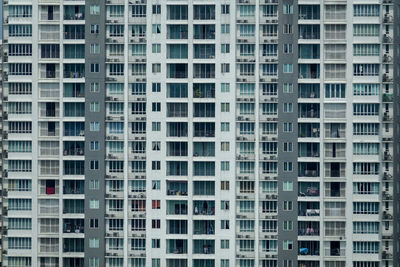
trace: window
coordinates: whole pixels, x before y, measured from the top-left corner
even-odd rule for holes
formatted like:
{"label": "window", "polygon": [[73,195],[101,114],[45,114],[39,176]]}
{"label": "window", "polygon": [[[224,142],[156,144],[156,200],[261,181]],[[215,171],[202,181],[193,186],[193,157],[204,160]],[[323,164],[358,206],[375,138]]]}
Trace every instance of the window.
{"label": "window", "polygon": [[90,209],[98,209],[99,207],[99,200],[90,200],[89,204],[90,202]]}
{"label": "window", "polygon": [[160,248],[160,239],[152,239],[152,248]]}
{"label": "window", "polygon": [[155,34],[160,34],[161,32],[161,24],[153,24],[152,27],[152,33]]}
{"label": "window", "polygon": [[152,180],[152,190],[160,190],[160,180]]}
{"label": "window", "polygon": [[284,124],[283,122],[283,132],[292,132],[293,130],[293,124],[289,122],[285,122]]}
{"label": "window", "polygon": [[284,44],[283,46],[284,50],[283,48],[285,54],[289,54],[293,53],[293,45],[291,44]]}
{"label": "window", "polygon": [[221,181],[221,190],[229,190],[229,181]]}
{"label": "window", "polygon": [[152,200],[152,209],[160,209],[161,207],[160,208],[161,203],[160,205],[161,201],[159,200]]}
{"label": "window", "polygon": [[221,201],[221,210],[227,210],[225,211],[229,210],[229,201]]}
{"label": "window", "polygon": [[222,5],[221,6],[221,14],[229,14],[230,12],[230,6],[226,4]]}
{"label": "window", "polygon": [[228,83],[221,83],[221,92],[223,93],[230,92],[230,84]]}
{"label": "window", "polygon": [[153,102],[152,105],[152,111],[155,112],[160,112],[161,110],[161,103],[159,102]]}
{"label": "window", "polygon": [[293,5],[286,4],[284,5],[283,6],[283,14],[293,14]]}
{"label": "window", "polygon": [[230,126],[229,122],[221,122],[221,132],[229,132],[230,130]]}
{"label": "window", "polygon": [[284,240],[283,243],[283,250],[292,250],[293,248],[293,241],[289,240]]}
{"label": "window", "polygon": [[[150,267],[160,267],[161,265],[161,260],[158,258],[153,258],[152,261],[152,266]],[[145,264],[141,265],[141,266],[145,266],[143,265]]]}
{"label": "window", "polygon": [[99,180],[92,180],[94,179],[90,180],[89,187],[90,190],[98,190],[99,188]]}
{"label": "window", "polygon": [[89,258],[89,267],[99,267],[99,258],[94,257],[90,257],[92,258]]}
{"label": "window", "polygon": [[283,171],[286,172],[292,172],[293,170],[293,163],[291,162],[284,162],[283,167]]}
{"label": "window", "polygon": [[161,90],[161,83],[152,83],[152,92],[160,92]]}
{"label": "window", "polygon": [[293,33],[293,29],[292,24],[284,24],[283,27],[283,33],[286,34],[291,34]]}
{"label": "window", "polygon": [[293,210],[293,202],[291,201],[283,201],[283,210],[285,211],[289,211]]}
{"label": "window", "polygon": [[99,142],[97,141],[91,141],[90,144],[90,149],[91,151],[95,151],[99,150]]}
{"label": "window", "polygon": [[99,5],[90,5],[90,15],[99,15],[100,13],[100,9]]}
{"label": "window", "polygon": [[221,266],[219,267],[229,267],[229,259],[221,259]]}
{"label": "window", "polygon": [[159,63],[154,63],[156,64],[152,64],[152,73],[160,73],[161,71],[161,64]]}
{"label": "window", "polygon": [[161,161],[152,161],[152,170],[160,170],[161,166]]}
{"label": "window", "polygon": [[230,103],[221,103],[221,112],[230,112]]}
{"label": "window", "polygon": [[230,71],[230,64],[226,63],[222,63],[221,66],[221,73],[229,73]]}
{"label": "window", "polygon": [[283,267],[293,267],[293,261],[291,260],[284,260],[283,263]]}
{"label": "window", "polygon": [[99,112],[99,102],[91,102],[90,105],[90,112]]}
{"label": "window", "polygon": [[95,82],[92,82],[90,85],[90,91],[93,92],[99,92],[99,83]]}
{"label": "window", "polygon": [[99,239],[97,238],[90,238],[89,241],[89,248],[99,248]]}
{"label": "window", "polygon": [[153,141],[152,144],[152,150],[155,151],[160,151],[161,143],[162,142],[157,141]]}
{"label": "window", "polygon": [[161,14],[161,5],[152,5],[152,14]]}
{"label": "window", "polygon": [[293,104],[291,103],[284,103],[283,107],[283,111],[286,113],[290,113],[293,112]]}
{"label": "window", "polygon": [[230,32],[230,24],[222,24],[221,27],[221,34],[229,34]]}
{"label": "window", "polygon": [[230,167],[229,161],[221,161],[221,171],[229,171]]}
{"label": "window", "polygon": [[90,54],[99,54],[100,52],[100,48],[99,44],[90,44]]}
{"label": "window", "polygon": [[286,73],[293,73],[293,64],[284,64],[283,67],[283,72]]}
{"label": "window", "polygon": [[286,231],[292,231],[293,229],[293,221],[284,221],[283,224],[283,230]]}
{"label": "window", "polygon": [[161,44],[152,44],[152,53],[161,53]]}
{"label": "window", "polygon": [[153,219],[152,222],[152,229],[159,229],[160,227],[160,220],[157,220]]}
{"label": "window", "polygon": [[284,181],[283,184],[283,191],[293,191],[293,182],[289,181]]}
{"label": "window", "polygon": [[224,53],[222,54],[226,53],[230,53],[230,44],[221,44],[221,53]]}
{"label": "window", "polygon": [[93,33],[98,34],[99,32],[99,25],[97,24],[91,24],[90,27],[90,31],[93,35]]}
{"label": "window", "polygon": [[283,92],[286,93],[293,93],[293,84],[291,83],[284,83],[283,86]]}
{"label": "window", "polygon": [[90,164],[90,169],[93,170],[98,170],[99,168],[99,161],[97,160],[91,160],[89,166]]}
{"label": "window", "polygon": [[161,131],[161,122],[152,122],[152,131]]}
{"label": "window", "polygon": [[229,240],[221,240],[221,249],[229,249]]}
{"label": "window", "polygon": [[99,131],[100,124],[98,123],[100,122],[90,122],[90,131]]}
{"label": "window", "polygon": [[291,142],[284,142],[283,145],[283,151],[286,152],[293,152],[293,143]]}
{"label": "window", "polygon": [[229,225],[229,220],[221,220],[221,229],[223,230],[224,229],[228,230],[230,228]]}
{"label": "window", "polygon": [[230,151],[230,143],[228,142],[221,142],[221,151],[227,152],[225,151]]}

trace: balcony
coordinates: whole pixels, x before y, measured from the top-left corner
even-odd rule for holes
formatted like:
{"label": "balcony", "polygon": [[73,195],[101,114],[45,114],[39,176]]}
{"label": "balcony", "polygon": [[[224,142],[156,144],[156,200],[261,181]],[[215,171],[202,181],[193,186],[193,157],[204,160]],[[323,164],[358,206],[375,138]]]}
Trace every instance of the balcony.
{"label": "balcony", "polygon": [[329,182],[325,183],[325,197],[345,197],[345,183],[335,182]]}
{"label": "balcony", "polygon": [[210,201],[205,200],[201,201],[193,201],[193,215],[201,215],[210,216],[215,215],[215,201]]}
{"label": "balcony", "polygon": [[82,44],[65,44],[64,47],[64,58],[67,59],[83,59],[85,58],[85,54],[84,45]]}
{"label": "balcony", "polygon": [[320,202],[299,202],[298,205],[298,216],[308,216],[306,217],[315,216],[320,216]]}
{"label": "balcony", "polygon": [[320,118],[320,104],[314,103],[300,103],[299,105],[298,103],[299,118]]}
{"label": "balcony", "polygon": [[188,154],[188,146],[187,142],[167,142],[167,151],[166,155],[169,156],[176,156],[180,157],[187,156]]}
{"label": "balcony", "polygon": [[85,18],[85,6],[81,5],[82,6],[74,5],[76,6],[70,5],[72,6],[67,5],[69,6],[64,6],[64,20],[84,20]]}
{"label": "balcony", "polygon": [[213,142],[194,142],[193,145],[193,156],[196,157],[214,157],[215,155],[215,143]]}
{"label": "balcony", "polygon": [[167,39],[173,39],[184,40],[188,39],[188,26],[186,25],[167,25]]}
{"label": "balcony", "polygon": [[205,83],[198,84],[200,83],[194,83],[193,86],[193,98],[215,98],[215,84],[213,83],[203,84]]}
{"label": "balcony", "polygon": [[315,222],[299,221],[298,224],[298,235],[301,236],[319,236],[320,234],[320,227],[319,222]]}
{"label": "balcony", "polygon": [[188,233],[188,229],[187,222],[186,220],[167,220],[167,234],[186,234]]}
{"label": "balcony", "polygon": [[329,247],[327,248],[325,248],[325,256],[338,257],[344,257],[346,249],[345,248],[345,242],[335,241],[330,241],[329,243]]}
{"label": "balcony", "polygon": [[188,187],[187,182],[175,181],[167,181],[167,195],[172,196],[187,196],[188,192],[187,193]]}
{"label": "balcony", "polygon": [[319,79],[320,77],[320,65],[318,64],[299,64],[299,79]]}
{"label": "balcony", "polygon": [[299,5],[299,20],[319,20],[320,18],[320,6],[318,5]]}
{"label": "balcony", "polygon": [[203,118],[214,118],[215,116],[215,103],[194,103],[193,111],[193,115],[194,117]]}
{"label": "balcony", "polygon": [[320,98],[320,89],[319,84],[299,84],[299,98],[313,99]]}
{"label": "balcony", "polygon": [[64,39],[69,40],[84,40],[85,38],[85,32],[84,25],[65,25],[64,28]]}
{"label": "balcony", "polygon": [[84,194],[84,181],[82,180],[65,180],[64,183],[63,190],[63,194]]}
{"label": "balcony", "polygon": [[84,220],[82,219],[64,219],[63,222],[63,233],[75,233],[77,234],[84,233]]}
{"label": "balcony", "polygon": [[298,255],[307,256],[319,256],[320,254],[320,246],[319,241],[299,241],[298,244],[299,250]]}
{"label": "balcony", "polygon": [[167,116],[168,118],[173,117],[187,117],[188,115],[188,104],[186,103],[167,103]]}
{"label": "balcony", "polygon": [[206,162],[200,161],[202,162],[193,162],[193,175],[196,176],[215,176],[215,162],[210,162],[212,161]]}
{"label": "balcony", "polygon": [[65,83],[64,86],[64,97],[81,98],[83,98],[85,95],[85,84],[81,83]]}
{"label": "balcony", "polygon": [[197,122],[199,123],[194,123],[194,137],[214,137],[215,135],[215,123],[211,123]]}
{"label": "balcony", "polygon": [[299,189],[298,195],[302,197],[318,197],[320,194],[320,190],[319,183],[315,182],[301,182],[300,181],[298,191]]}
{"label": "balcony", "polygon": [[83,253],[84,251],[84,239],[82,238],[67,238],[63,239],[63,252],[66,253]]}
{"label": "balcony", "polygon": [[309,157],[316,158],[320,157],[320,147],[319,143],[299,143],[298,146],[298,156],[301,157]]}
{"label": "balcony", "polygon": [[193,233],[195,235],[214,235],[215,233],[215,221],[213,220],[194,220]]}
{"label": "balcony", "polygon": [[187,162],[185,161],[167,161],[167,176],[187,176],[188,174]]}
{"label": "balcony", "polygon": [[193,78],[202,79],[208,79],[215,78],[215,64],[194,64],[193,67]]}
{"label": "balcony", "polygon": [[211,40],[215,39],[215,25],[194,25],[194,39],[206,39]]}
{"label": "balcony", "polygon": [[344,143],[326,143],[325,146],[325,158],[340,158],[344,159],[346,154],[346,144]]}
{"label": "balcony", "polygon": [[187,215],[188,213],[188,208],[187,201],[177,200],[168,200],[167,203],[167,215]]}
{"label": "balcony", "polygon": [[194,20],[214,20],[215,18],[215,5],[194,5],[193,8],[194,8],[193,15]]}
{"label": "balcony", "polygon": [[316,40],[320,39],[320,26],[319,24],[317,25],[299,25],[299,39],[307,40],[314,39],[312,40]]}
{"label": "balcony", "polygon": [[63,266],[66,267],[83,267],[84,265],[84,258],[63,258]]}
{"label": "balcony", "polygon": [[187,137],[188,135],[188,129],[187,122],[167,122],[167,137]]}
{"label": "balcony", "polygon": [[84,123],[85,122],[64,122],[64,131],[63,135],[66,136],[74,136],[79,137],[79,136],[83,137],[85,132]]}
{"label": "balcony", "polygon": [[84,175],[84,161],[64,161],[64,172],[63,170],[64,175]]}
{"label": "balcony", "polygon": [[166,253],[169,254],[187,254],[187,240],[183,239],[167,239]]}
{"label": "balcony", "polygon": [[319,177],[319,162],[299,162],[299,176],[302,177]]}
{"label": "balcony", "polygon": [[215,254],[215,240],[193,240],[193,254]]}
{"label": "balcony", "polygon": [[81,214],[83,215],[85,211],[84,204],[84,200],[68,199],[64,199],[63,202],[63,214]]}
{"label": "balcony", "polygon": [[85,114],[84,103],[64,103],[64,116],[67,117],[84,117]]}
{"label": "balcony", "polygon": [[83,64],[64,64],[64,78],[69,78],[73,79],[80,78],[84,78],[85,76],[85,65]]}
{"label": "balcony", "polygon": [[188,65],[186,64],[167,64],[167,78],[178,79],[183,79],[188,78]]}
{"label": "balcony", "polygon": [[199,59],[211,59],[215,58],[215,45],[213,44],[195,44],[194,47],[194,58]]}
{"label": "balcony", "polygon": [[301,138],[319,138],[320,136],[320,124],[318,123],[299,123],[298,126],[298,137]]}
{"label": "balcony", "polygon": [[63,155],[66,156],[83,156],[84,154],[84,142],[76,141],[65,141],[64,144]]}
{"label": "balcony", "polygon": [[345,131],[346,125],[343,123],[329,123],[325,125],[325,138],[345,138]]}

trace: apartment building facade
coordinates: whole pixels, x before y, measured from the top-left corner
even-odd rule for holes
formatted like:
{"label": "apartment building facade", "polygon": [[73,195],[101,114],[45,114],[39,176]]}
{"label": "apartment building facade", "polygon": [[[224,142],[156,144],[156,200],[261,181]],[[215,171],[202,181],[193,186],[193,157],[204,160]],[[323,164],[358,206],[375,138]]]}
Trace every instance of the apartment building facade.
{"label": "apartment building facade", "polygon": [[150,1],[142,0],[4,0],[3,68],[4,102],[4,225],[7,230],[3,239],[4,266],[125,267],[214,267],[278,267],[391,267],[399,265],[398,209],[399,175],[398,110],[399,70],[399,2],[392,0],[281,0],[239,0],[235,1],[187,0]]}

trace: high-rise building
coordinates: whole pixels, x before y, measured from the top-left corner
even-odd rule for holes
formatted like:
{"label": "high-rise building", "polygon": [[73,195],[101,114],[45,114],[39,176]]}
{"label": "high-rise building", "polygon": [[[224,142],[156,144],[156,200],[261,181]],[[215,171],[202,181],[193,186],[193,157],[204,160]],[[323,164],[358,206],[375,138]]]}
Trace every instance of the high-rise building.
{"label": "high-rise building", "polygon": [[400,16],[398,0],[235,0],[152,0],[3,0],[4,10],[3,58],[4,112],[4,210],[3,265],[10,267],[306,267],[399,267],[399,130]]}

